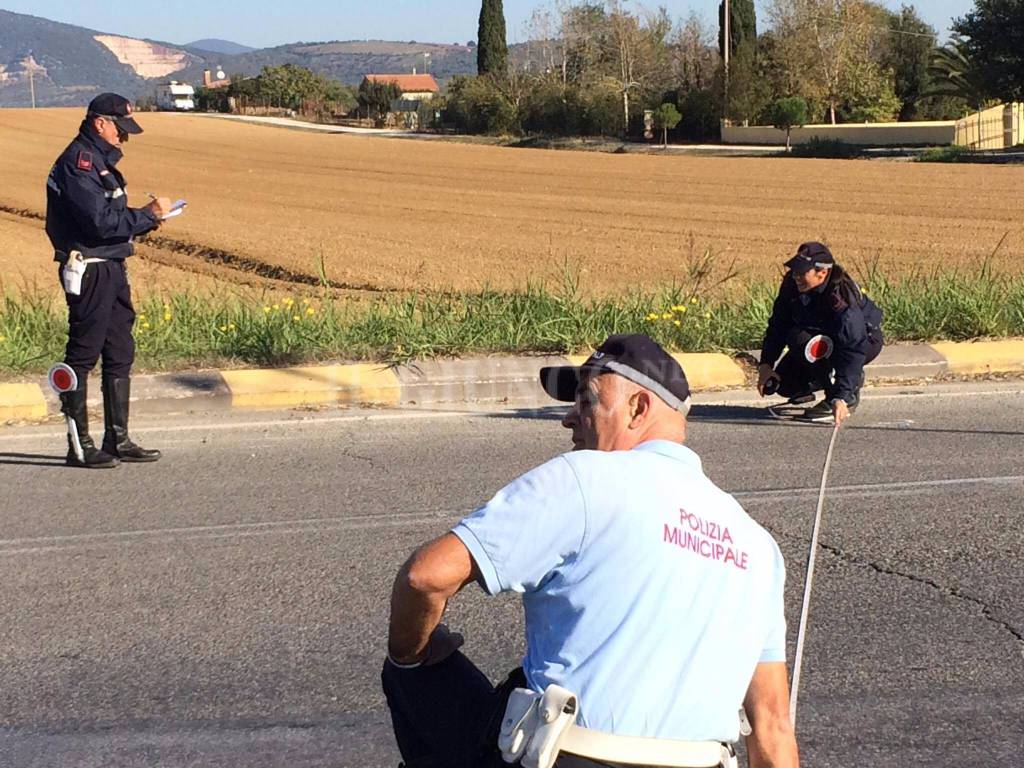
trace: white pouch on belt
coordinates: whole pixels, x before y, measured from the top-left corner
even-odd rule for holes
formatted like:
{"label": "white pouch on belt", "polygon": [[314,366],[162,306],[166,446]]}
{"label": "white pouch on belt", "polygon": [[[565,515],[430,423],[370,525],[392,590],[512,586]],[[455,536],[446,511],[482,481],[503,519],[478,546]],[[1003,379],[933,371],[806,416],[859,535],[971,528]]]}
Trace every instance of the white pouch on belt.
{"label": "white pouch on belt", "polygon": [[86,261],[81,252],[77,251],[70,251],[67,260],[62,267],[61,271],[63,287],[66,294],[74,296],[80,295],[82,282],[86,269],[87,265]]}
{"label": "white pouch on belt", "polygon": [[543,694],[531,690],[515,688],[509,698],[498,739],[498,745],[504,761],[508,763],[519,761],[524,768],[551,768],[558,754],[562,737],[575,722],[578,708],[576,695],[558,685],[549,685]]}

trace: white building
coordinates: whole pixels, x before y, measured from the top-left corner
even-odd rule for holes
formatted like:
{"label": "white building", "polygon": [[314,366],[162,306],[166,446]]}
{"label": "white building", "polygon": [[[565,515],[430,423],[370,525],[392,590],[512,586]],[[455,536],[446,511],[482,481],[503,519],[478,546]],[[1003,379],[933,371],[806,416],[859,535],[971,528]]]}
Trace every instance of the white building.
{"label": "white building", "polygon": [[195,92],[193,86],[172,80],[168,83],[159,85],[156,90],[156,102],[159,109],[185,111],[196,109],[193,98]]}

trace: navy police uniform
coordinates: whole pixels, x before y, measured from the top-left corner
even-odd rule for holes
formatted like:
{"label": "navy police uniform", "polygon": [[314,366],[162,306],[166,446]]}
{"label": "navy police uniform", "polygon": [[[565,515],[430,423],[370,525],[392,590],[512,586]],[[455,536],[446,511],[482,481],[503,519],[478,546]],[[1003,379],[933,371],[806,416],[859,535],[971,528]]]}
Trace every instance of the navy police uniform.
{"label": "navy police uniform", "polygon": [[[149,209],[128,208],[125,179],[116,166],[123,154],[119,147],[107,142],[96,131],[90,119],[100,115],[114,122],[120,135],[141,133],[127,98],[107,93],[93,99],[77,136],[55,161],[47,180],[46,231],[53,246],[68,308],[69,330],[64,362],[74,370],[79,381],[78,390],[62,394],[62,409],[69,419],[69,464],[88,466],[115,466],[118,459],[129,461],[152,461],[159,457],[159,451],[146,451],[130,441],[127,432],[130,372],[136,350],[131,330],[135,319],[125,261],[134,251],[133,238],[156,228],[160,222]],[[106,430],[101,452],[89,437],[85,407],[87,377],[101,357]],[[73,423],[78,435],[70,434]]]}
{"label": "navy police uniform", "polygon": [[[821,243],[805,243],[787,264],[791,269],[783,279],[762,344],[761,361],[773,366],[780,379],[777,393],[797,401],[806,401],[815,391],[824,390],[827,402],[842,398],[852,408],[858,404],[859,392],[864,380],[864,366],[878,356],[884,342],[881,330],[882,312],[836,264],[829,250]],[[832,268],[825,283],[805,293],[800,293],[792,273],[809,267],[807,265]],[[781,361],[780,356],[787,346],[788,351]]]}

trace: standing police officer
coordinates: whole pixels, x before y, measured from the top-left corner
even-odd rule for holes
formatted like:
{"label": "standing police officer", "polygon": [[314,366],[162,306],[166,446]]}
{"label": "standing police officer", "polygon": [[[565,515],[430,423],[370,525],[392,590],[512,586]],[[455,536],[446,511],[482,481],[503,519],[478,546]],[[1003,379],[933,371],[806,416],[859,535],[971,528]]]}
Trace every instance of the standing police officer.
{"label": "standing police officer", "polygon": [[[128,208],[124,178],[116,167],[129,136],[143,131],[133,118],[130,101],[114,93],[104,93],[91,100],[77,136],[56,160],[47,180],[46,231],[54,248],[68,308],[69,333],[64,362],[78,375],[78,389],[61,394],[62,410],[78,433],[76,437],[69,428],[67,464],[92,468],[114,467],[121,461],[146,462],[158,460],[160,451],[145,449],[132,442],[128,434],[130,371],[134,358],[132,327],[135,317],[124,259],[134,254],[133,238],[158,228],[171,207],[168,198],[156,198],[142,208]],[[98,449],[88,433],[87,378],[101,356],[105,427],[102,449]]]}
{"label": "standing police officer", "polygon": [[[816,391],[825,390],[825,399],[805,411],[803,417],[812,421],[834,421],[840,424],[856,409],[864,379],[864,366],[878,356],[884,343],[881,331],[882,312],[861,290],[855,281],[837,264],[828,248],[817,241],[801,244],[795,256],[784,264],[789,270],[783,279],[764,338],[760,358],[758,390],[762,396],[773,391],[789,398],[791,405],[812,402]],[[780,360],[780,356],[786,346],[790,351]]]}

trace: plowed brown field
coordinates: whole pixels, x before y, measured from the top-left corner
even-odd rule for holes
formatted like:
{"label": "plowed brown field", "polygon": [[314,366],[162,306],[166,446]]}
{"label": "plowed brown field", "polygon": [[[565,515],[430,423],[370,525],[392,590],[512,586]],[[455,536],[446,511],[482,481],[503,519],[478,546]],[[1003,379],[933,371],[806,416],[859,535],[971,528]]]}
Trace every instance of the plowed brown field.
{"label": "plowed brown field", "polygon": [[[841,262],[857,265],[875,259],[891,275],[942,264],[970,269],[989,254],[1006,231],[1012,231],[995,260],[998,267],[1019,272],[1024,261],[1024,168],[887,162],[626,155],[537,150],[288,131],[197,116],[141,114],[145,135],[133,138],[121,166],[129,179],[132,202],[142,205],[145,190],[189,200],[188,212],[162,229],[156,248],[140,248],[140,262],[152,257],[174,270],[166,279],[178,280],[180,271],[204,274],[203,281],[250,282],[254,276],[315,285],[322,254],[330,281],[355,289],[518,287],[529,278],[556,276],[564,262],[580,267],[585,287],[600,292],[662,284],[681,277],[689,240],[737,262],[746,277],[770,276],[798,243],[812,238],[828,241]],[[82,113],[76,110],[0,110],[0,156],[3,160],[0,210],[40,213],[45,209],[44,181],[51,162],[74,134]],[[52,277],[52,262],[37,219],[17,230],[14,213],[0,225],[0,247],[6,271],[13,264]]]}

